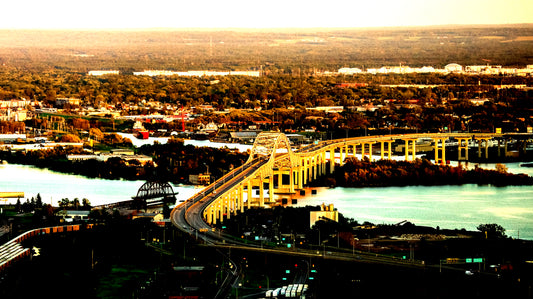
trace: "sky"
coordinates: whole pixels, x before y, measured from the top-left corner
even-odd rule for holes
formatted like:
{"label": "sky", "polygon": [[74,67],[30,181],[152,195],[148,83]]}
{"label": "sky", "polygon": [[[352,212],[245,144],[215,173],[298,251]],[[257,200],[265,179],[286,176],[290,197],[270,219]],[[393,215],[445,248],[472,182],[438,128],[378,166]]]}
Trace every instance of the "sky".
{"label": "sky", "polygon": [[15,0],[0,3],[0,29],[128,29],[151,28],[323,28],[346,28],[443,25],[460,24],[504,24],[533,23],[533,0],[343,0],[204,0],[85,0]]}

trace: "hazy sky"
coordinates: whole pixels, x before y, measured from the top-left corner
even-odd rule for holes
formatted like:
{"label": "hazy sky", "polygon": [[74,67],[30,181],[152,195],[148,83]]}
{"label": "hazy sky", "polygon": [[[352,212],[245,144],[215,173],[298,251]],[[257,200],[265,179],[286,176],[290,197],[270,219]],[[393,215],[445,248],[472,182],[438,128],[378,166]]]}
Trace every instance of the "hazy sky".
{"label": "hazy sky", "polygon": [[157,28],[161,27],[174,28],[188,28],[192,27],[211,28],[231,27],[248,28],[319,27],[362,27],[463,24],[500,24],[533,23],[533,0],[345,0],[264,0],[258,1],[248,0],[87,0],[7,0],[0,3],[0,28],[44,28],[48,29],[65,28]]}

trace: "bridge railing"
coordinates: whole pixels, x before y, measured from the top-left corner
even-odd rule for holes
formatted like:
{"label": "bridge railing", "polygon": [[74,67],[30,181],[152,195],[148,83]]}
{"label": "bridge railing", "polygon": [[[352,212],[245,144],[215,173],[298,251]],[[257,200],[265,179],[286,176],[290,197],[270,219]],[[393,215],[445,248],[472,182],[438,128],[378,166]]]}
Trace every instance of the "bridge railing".
{"label": "bridge railing", "polygon": [[91,228],[95,225],[91,224],[77,224],[75,225],[69,225],[57,226],[33,229],[23,233],[12,239],[6,243],[0,246],[0,271],[4,270],[15,262],[31,254],[31,249],[22,247],[21,243],[25,240],[35,236],[46,234],[66,232],[79,231],[81,227]]}

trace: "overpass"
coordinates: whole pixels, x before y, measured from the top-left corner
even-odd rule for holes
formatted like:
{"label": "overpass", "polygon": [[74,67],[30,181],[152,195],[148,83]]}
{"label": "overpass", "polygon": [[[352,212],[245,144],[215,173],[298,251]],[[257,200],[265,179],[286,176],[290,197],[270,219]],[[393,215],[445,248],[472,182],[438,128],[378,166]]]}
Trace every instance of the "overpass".
{"label": "overpass", "polygon": [[[203,238],[207,238],[213,225],[241,212],[245,209],[270,207],[281,204],[274,195],[293,194],[321,175],[334,172],[336,165],[343,165],[345,159],[359,154],[373,159],[373,146],[379,146],[380,159],[391,159],[393,151],[393,143],[404,143],[405,160],[412,160],[416,158],[417,139],[432,140],[435,156],[435,163],[445,164],[447,140],[455,140],[452,146],[457,146],[459,160],[468,161],[469,143],[476,142],[479,158],[488,158],[489,141],[497,143],[498,155],[506,155],[508,142],[512,140],[523,140],[523,147],[530,140],[533,134],[528,133],[430,133],[370,136],[323,141],[297,149],[292,148],[287,137],[283,133],[263,132],[258,135],[251,150],[250,156],[246,163],[230,172],[175,208],[171,217],[175,226],[188,232],[205,233]],[[210,233],[212,241],[217,237]]]}

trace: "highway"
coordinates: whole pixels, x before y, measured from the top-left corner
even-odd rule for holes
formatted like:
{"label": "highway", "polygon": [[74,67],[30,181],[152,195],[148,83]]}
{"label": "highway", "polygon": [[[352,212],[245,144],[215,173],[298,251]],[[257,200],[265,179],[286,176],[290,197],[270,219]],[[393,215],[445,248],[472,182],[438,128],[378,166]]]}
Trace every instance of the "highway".
{"label": "highway", "polygon": [[[255,172],[269,162],[266,157],[259,157],[233,170],[184,202],[175,207],[171,214],[171,221],[177,228],[189,234],[205,244],[220,247],[232,247],[238,249],[244,249],[290,255],[312,257],[321,257],[325,259],[347,260],[371,263],[376,263],[406,267],[424,267],[421,261],[408,261],[375,254],[338,252],[332,249],[320,251],[307,249],[295,248],[290,249],[282,247],[274,248],[264,248],[259,245],[241,242],[236,238],[227,234],[223,231],[214,228],[204,221],[203,216],[204,209],[226,191],[230,190],[247,177],[253,176]],[[307,146],[294,151],[295,154],[301,155],[322,149],[326,147],[345,144],[346,139],[337,139]],[[394,136],[379,136],[356,138],[360,141],[390,140],[401,137],[394,134]],[[275,160],[288,159],[288,153],[276,155]]]}
{"label": "highway", "polygon": [[243,165],[233,170],[198,193],[173,209],[171,219],[174,225],[181,230],[192,235],[197,238],[201,239],[204,243],[213,244],[231,242],[234,238],[229,238],[226,234],[220,231],[216,231],[204,221],[202,216],[204,208],[226,191],[231,189],[247,176],[250,176],[268,162],[266,159],[258,158],[251,162]]}
{"label": "highway", "polygon": [[[267,250],[281,254],[320,256],[325,259],[356,260],[360,262],[364,262],[413,267],[425,267],[421,261],[407,261],[384,256],[361,253],[357,254],[334,251],[314,252],[312,250],[279,248],[261,248],[257,245],[241,242],[236,238],[212,227],[203,220],[203,213],[205,208],[223,194],[233,188],[246,178],[254,177],[262,167],[269,167],[271,160],[280,161],[286,161],[291,159],[313,155],[318,151],[332,150],[337,147],[341,148],[350,145],[381,142],[392,142],[398,140],[416,140],[420,138],[431,138],[435,140],[443,140],[447,138],[488,139],[494,138],[515,139],[526,139],[531,138],[533,134],[528,133],[426,133],[391,135],[369,136],[322,141],[294,150],[287,144],[285,153],[276,153],[280,138],[275,136],[283,135],[281,139],[289,143],[284,135],[269,132],[264,136],[272,136],[278,139],[272,139],[271,152],[266,155],[259,156],[230,172],[184,202],[174,208],[171,214],[171,221],[176,227],[208,245],[223,246],[232,246],[254,250]],[[251,157],[255,157],[252,149]],[[262,142],[269,141],[266,137]],[[263,145],[262,151],[268,145]],[[260,139],[258,135],[256,141]]]}

